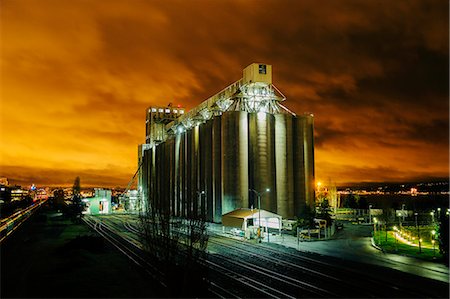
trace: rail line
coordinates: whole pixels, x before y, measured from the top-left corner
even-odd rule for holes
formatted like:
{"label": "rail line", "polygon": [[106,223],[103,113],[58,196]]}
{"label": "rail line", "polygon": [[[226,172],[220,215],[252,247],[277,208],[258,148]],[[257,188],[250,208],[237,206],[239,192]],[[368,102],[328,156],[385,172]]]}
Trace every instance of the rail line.
{"label": "rail line", "polygon": [[[134,250],[129,248],[129,246],[136,247],[140,250],[142,250],[142,245],[138,239],[138,237],[129,237],[117,231],[110,225],[101,220],[95,220],[91,217],[87,216],[85,222],[131,260],[139,266],[145,269],[151,276],[159,281],[164,288],[168,286],[158,277],[152,273],[156,270],[161,277],[163,274],[145,260],[140,257]],[[214,282],[210,282],[209,291],[219,298],[240,298],[240,296],[230,291]],[[129,231],[134,233],[138,232],[137,229],[129,225],[125,225],[123,219],[115,219],[123,221],[122,226]],[[121,238],[127,242],[125,246],[123,246],[123,241],[120,240]],[[148,271],[146,267],[150,267],[154,271],[149,271]],[[105,227],[109,231],[105,232]],[[203,260],[202,262],[206,263],[207,261]]]}
{"label": "rail line", "polygon": [[[340,264],[330,263],[326,260],[317,260],[309,256],[293,253],[286,250],[277,250],[264,244],[256,244],[235,240],[230,244],[230,239],[219,235],[210,235],[208,247],[215,246],[201,263],[208,268],[210,273],[209,288],[211,295],[221,298],[259,297],[283,298],[306,297],[347,297],[351,289],[355,297],[374,298],[383,297],[430,297],[430,294],[426,294],[414,288],[407,288],[399,282],[374,278],[372,274]],[[139,238],[139,232],[138,225],[133,218],[114,216],[104,217],[102,228],[111,230],[118,237],[126,240],[129,245],[142,248]],[[340,279],[345,274],[346,280]]]}
{"label": "rail line", "polygon": [[[210,269],[221,275],[225,275],[225,272],[229,279],[244,285],[247,290],[251,289],[258,294],[257,297],[264,296],[279,298],[293,298],[297,297],[279,290],[280,289],[291,288],[296,290],[294,293],[298,295],[298,289],[302,293],[306,293],[309,295],[314,295],[320,297],[327,297],[334,296],[335,294],[320,288],[298,280],[294,278],[284,275],[256,265],[252,265],[248,263],[238,263],[222,255],[209,255],[209,257],[218,260],[218,263],[204,258],[202,261]],[[136,233],[139,231],[130,224],[129,220],[125,220],[120,217],[113,217],[114,220],[119,220],[124,228],[131,232]],[[267,281],[273,281],[274,279],[278,284],[282,284],[283,286],[277,289],[272,287],[267,284]],[[251,275],[243,275],[231,268],[244,268]],[[224,264],[231,264],[233,267],[225,267]],[[266,278],[264,283],[260,281],[262,277]],[[229,297],[233,293],[228,292],[227,296]],[[257,280],[251,277],[258,277],[260,280]]]}
{"label": "rail line", "polygon": [[[324,289],[313,284],[312,283],[314,277],[319,277],[328,280],[328,284],[332,281],[334,282],[336,287],[342,287],[341,284],[351,286],[343,280],[315,270],[310,268],[284,261],[262,253],[251,252],[248,248],[246,249],[233,246],[219,239],[214,238],[210,240],[210,242],[226,248],[231,255],[232,250],[241,254],[241,259],[243,254],[252,257],[252,261],[260,263],[263,262],[268,268],[270,262],[270,266],[281,271],[292,270],[290,272],[297,271],[291,274],[297,274],[299,270],[302,274],[312,276],[308,281],[299,281],[298,279],[292,278],[295,275],[289,276],[276,273],[281,277],[299,285],[301,285],[305,288],[309,288],[308,291],[311,292],[311,289],[316,291],[314,294],[321,296],[334,297],[339,297],[339,294],[325,290]],[[244,260],[240,260],[239,263],[250,264]],[[366,297],[370,297],[369,293]],[[303,278],[307,278],[304,275]]]}
{"label": "rail line", "polygon": [[1,220],[0,229],[0,243],[2,242],[17,229],[40,207],[48,200],[44,200],[37,203],[34,203],[30,206],[13,214],[8,217]]}
{"label": "rail line", "polygon": [[93,217],[86,216],[82,218],[84,222],[96,231],[100,235],[110,243],[138,266],[140,267],[148,274],[157,281],[164,287],[168,287],[164,281],[164,275],[157,269],[145,259],[142,256],[142,248],[138,246],[135,242],[129,240],[120,235],[112,229],[99,220],[94,219]]}
{"label": "rail line", "polygon": [[[263,244],[253,244],[249,242],[244,242],[233,239],[233,249],[244,251],[248,254],[256,254],[273,260],[274,262],[300,266],[309,269],[314,268],[316,273],[334,278],[345,273],[346,281],[339,280],[339,284],[343,284],[354,289],[361,291],[361,296],[370,297],[430,297],[430,294],[425,293],[420,290],[413,289],[412,287],[406,287],[396,282],[387,281],[373,277],[369,272],[362,272],[356,269],[341,266],[323,261],[316,260],[306,256],[273,249]],[[230,238],[219,236],[211,242],[222,242]],[[354,281],[360,281],[364,276],[364,283],[355,284]],[[365,286],[370,286],[370,293],[366,287]],[[249,252],[254,249],[253,253]],[[327,274],[322,273],[327,272]]]}
{"label": "rail line", "polygon": [[[201,262],[205,265],[207,265],[209,269],[214,271],[218,274],[222,276],[226,276],[227,279],[239,284],[244,285],[247,293],[249,288],[253,290],[254,293],[256,293],[256,297],[261,297],[261,295],[276,298],[288,298],[293,297],[285,293],[272,288],[256,280],[241,274],[231,269],[223,267],[223,265],[213,262],[207,259],[201,259]],[[210,281],[211,286],[210,291],[215,294],[221,297],[221,294],[226,293],[224,298],[228,298],[232,297],[239,298],[239,294],[233,293],[218,284],[214,282]],[[139,232],[129,220],[125,220],[118,217],[111,217],[122,222],[122,226],[130,232],[138,234]]]}

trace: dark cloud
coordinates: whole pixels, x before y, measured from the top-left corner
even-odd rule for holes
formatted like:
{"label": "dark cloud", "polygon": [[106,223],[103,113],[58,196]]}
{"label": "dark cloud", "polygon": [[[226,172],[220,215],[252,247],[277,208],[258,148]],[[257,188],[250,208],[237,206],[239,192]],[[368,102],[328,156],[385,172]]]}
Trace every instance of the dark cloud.
{"label": "dark cloud", "polygon": [[34,184],[40,186],[44,185],[57,186],[69,186],[73,185],[74,180],[78,175],[80,179],[82,187],[107,187],[126,186],[128,182],[128,172],[117,173],[117,169],[112,168],[100,169],[85,169],[81,170],[77,169],[66,169],[62,168],[56,169],[36,168],[32,167],[2,166],[2,172],[8,174],[9,182],[10,184],[19,185],[25,187]]}

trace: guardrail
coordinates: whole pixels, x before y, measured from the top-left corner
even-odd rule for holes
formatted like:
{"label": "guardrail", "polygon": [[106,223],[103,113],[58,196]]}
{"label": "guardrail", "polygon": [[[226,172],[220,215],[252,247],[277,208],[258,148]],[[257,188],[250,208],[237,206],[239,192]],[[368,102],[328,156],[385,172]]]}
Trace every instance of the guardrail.
{"label": "guardrail", "polygon": [[27,208],[17,212],[6,218],[0,220],[0,243],[2,242],[13,232],[26,220],[44,203],[48,200],[44,200],[39,202],[34,203]]}

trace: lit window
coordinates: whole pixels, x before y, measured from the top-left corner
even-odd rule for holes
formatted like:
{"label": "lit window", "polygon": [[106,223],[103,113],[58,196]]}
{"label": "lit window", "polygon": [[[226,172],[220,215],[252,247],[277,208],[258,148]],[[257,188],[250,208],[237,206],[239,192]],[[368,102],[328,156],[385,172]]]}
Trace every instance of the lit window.
{"label": "lit window", "polygon": [[156,112],[158,110],[156,108],[152,108],[151,111],[152,112]]}
{"label": "lit window", "polygon": [[172,111],[176,114],[179,112],[177,111],[179,110],[175,109]]}
{"label": "lit window", "polygon": [[170,109],[165,109],[165,113],[170,113]]}
{"label": "lit window", "polygon": [[157,111],[161,113],[164,112],[164,109],[161,109],[161,108]]}
{"label": "lit window", "polygon": [[184,110],[179,110],[180,115],[181,114],[184,114]]}

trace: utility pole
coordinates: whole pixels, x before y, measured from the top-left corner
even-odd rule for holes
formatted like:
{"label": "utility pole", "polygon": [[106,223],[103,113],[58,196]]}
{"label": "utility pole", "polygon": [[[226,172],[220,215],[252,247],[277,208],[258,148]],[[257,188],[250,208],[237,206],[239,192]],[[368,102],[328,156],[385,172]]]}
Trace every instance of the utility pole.
{"label": "utility pole", "polygon": [[421,250],[421,240],[422,242],[420,235],[420,228],[418,224],[418,218],[417,220],[418,215],[417,211],[414,215],[415,215],[415,222],[417,230],[418,235],[419,253],[423,252]]}
{"label": "utility pole", "polygon": [[[205,209],[204,205],[202,201],[202,195],[205,195],[205,191],[204,190],[200,191],[197,190],[198,199],[197,202],[197,209],[196,213],[199,214],[195,216],[201,215],[203,219],[205,215]],[[198,212],[200,209],[200,213]]]}

